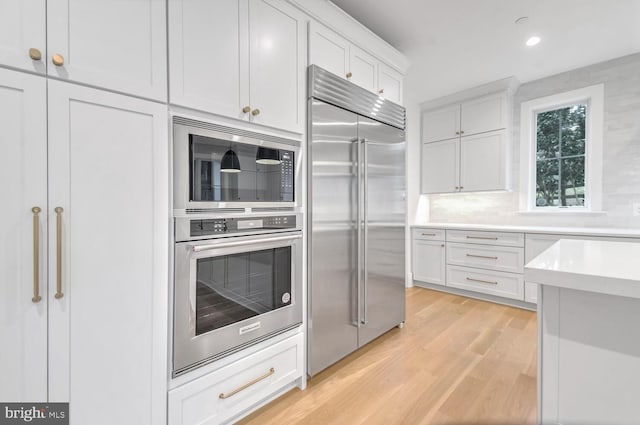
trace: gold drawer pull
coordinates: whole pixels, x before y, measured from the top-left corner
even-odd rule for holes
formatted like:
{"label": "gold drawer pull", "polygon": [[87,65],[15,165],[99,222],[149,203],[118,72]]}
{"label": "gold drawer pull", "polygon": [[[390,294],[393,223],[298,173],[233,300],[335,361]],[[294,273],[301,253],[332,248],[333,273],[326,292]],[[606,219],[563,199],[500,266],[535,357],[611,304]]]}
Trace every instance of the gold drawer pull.
{"label": "gold drawer pull", "polygon": [[242,110],[243,114],[244,112],[245,114],[250,112],[251,110],[250,106],[245,106]]}
{"label": "gold drawer pull", "polygon": [[498,237],[490,237],[472,236],[466,236],[467,239],[472,239],[489,240],[498,240]]}
{"label": "gold drawer pull", "polygon": [[267,378],[275,373],[275,368],[271,367],[268,372],[241,386],[235,389],[228,393],[220,393],[219,396],[220,399],[225,399],[229,398],[238,393],[263,380]]}
{"label": "gold drawer pull", "polygon": [[33,293],[32,302],[36,303],[40,302],[42,298],[39,293],[39,274],[40,270],[39,263],[39,214],[42,209],[37,206],[32,207],[33,219]]}
{"label": "gold drawer pull", "polygon": [[466,280],[469,281],[484,283],[488,284],[497,285],[498,285],[498,282],[494,281],[489,281],[477,279],[475,279],[467,277]]}
{"label": "gold drawer pull", "polygon": [[470,254],[466,254],[467,257],[479,258],[496,260],[499,258],[496,256],[487,256]]}
{"label": "gold drawer pull", "polygon": [[435,238],[436,234],[434,233],[423,233],[420,235],[425,236],[434,236]]}
{"label": "gold drawer pull", "polygon": [[56,291],[55,298],[58,299],[62,298],[64,295],[62,291],[62,219],[63,207],[55,207],[56,219],[56,268],[57,266],[56,275]]}
{"label": "gold drawer pull", "polygon": [[52,57],[52,62],[55,66],[59,67],[64,65],[64,58],[62,55],[58,54],[54,54]]}

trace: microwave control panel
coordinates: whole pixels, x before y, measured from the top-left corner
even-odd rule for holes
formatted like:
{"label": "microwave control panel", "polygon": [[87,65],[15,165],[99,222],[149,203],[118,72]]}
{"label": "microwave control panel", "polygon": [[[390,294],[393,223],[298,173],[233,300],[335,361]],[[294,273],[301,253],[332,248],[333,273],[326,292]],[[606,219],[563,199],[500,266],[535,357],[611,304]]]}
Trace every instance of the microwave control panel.
{"label": "microwave control panel", "polygon": [[190,237],[212,236],[237,233],[249,233],[253,230],[267,231],[280,230],[295,230],[298,224],[296,215],[289,215],[285,216],[275,216],[232,218],[200,219],[190,219]]}
{"label": "microwave control panel", "polygon": [[294,200],[294,163],[295,165],[294,156],[294,152],[286,151],[281,152],[281,197],[282,201],[293,202]]}

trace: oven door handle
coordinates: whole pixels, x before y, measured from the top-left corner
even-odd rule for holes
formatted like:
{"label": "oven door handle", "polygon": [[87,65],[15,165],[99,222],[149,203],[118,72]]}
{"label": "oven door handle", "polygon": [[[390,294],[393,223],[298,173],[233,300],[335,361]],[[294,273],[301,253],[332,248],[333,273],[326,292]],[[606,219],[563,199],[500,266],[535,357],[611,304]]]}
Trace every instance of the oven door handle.
{"label": "oven door handle", "polygon": [[266,243],[278,242],[283,241],[301,239],[303,235],[288,235],[290,236],[285,236],[266,238],[256,239],[252,240],[238,241],[215,244],[201,245],[192,245],[192,251],[194,253],[216,249],[232,247],[252,245]]}

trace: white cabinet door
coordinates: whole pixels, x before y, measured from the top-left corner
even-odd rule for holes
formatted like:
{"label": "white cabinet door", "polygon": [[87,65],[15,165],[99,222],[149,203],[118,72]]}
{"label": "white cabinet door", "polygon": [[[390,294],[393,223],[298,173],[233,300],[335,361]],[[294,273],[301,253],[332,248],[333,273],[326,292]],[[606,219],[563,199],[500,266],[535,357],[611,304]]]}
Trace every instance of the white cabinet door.
{"label": "white cabinet door", "polygon": [[481,134],[462,138],[460,142],[460,189],[464,192],[477,191],[500,190],[506,189],[507,153],[506,134],[503,130],[495,132]]}
{"label": "white cabinet door", "polygon": [[350,43],[345,39],[331,30],[316,22],[312,21],[309,24],[309,64],[314,64],[334,74],[344,78],[349,71],[349,51]]}
{"label": "white cabinet door", "polygon": [[[47,261],[47,175],[46,82],[44,78],[20,72],[0,69],[0,165],[0,197],[2,204],[0,211],[0,322],[0,373],[2,380],[0,387],[0,399],[4,402],[47,401]],[[34,207],[42,209],[36,220],[39,230],[37,235],[39,240],[35,245]],[[38,279],[40,300],[34,299],[36,279]]]}
{"label": "white cabinet door", "polygon": [[[44,74],[46,70],[46,4],[44,0],[1,0],[0,5],[0,64],[7,66]],[[30,52],[30,49],[36,49],[42,58],[34,60],[31,55],[37,58],[36,51]]]}
{"label": "white cabinet door", "polygon": [[[132,1],[110,0],[57,0],[47,2],[47,29],[48,74],[57,77],[126,93],[159,100],[166,100],[166,2],[162,0],[140,0]],[[57,58],[63,60],[63,65],[55,66],[52,61]]]}
{"label": "white cabinet door", "polygon": [[383,63],[378,63],[378,92],[382,97],[398,104],[402,104],[403,80],[403,75]]}
{"label": "white cabinet door", "polygon": [[431,111],[424,112],[422,116],[422,142],[430,142],[444,140],[459,137],[460,125],[460,106],[459,104]]}
{"label": "white cabinet door", "polygon": [[304,90],[305,74],[304,44],[305,44],[304,20],[296,9],[282,2],[263,0],[250,0],[249,5],[250,81],[249,85],[250,91],[251,113],[253,122],[300,133],[304,131],[305,118],[303,104],[305,100]]}
{"label": "white cabinet door", "polygon": [[445,276],[446,271],[445,250],[445,243],[441,241],[414,240],[412,251],[412,263],[413,279],[418,281],[431,283],[444,286],[446,281]]}
{"label": "white cabinet door", "polygon": [[462,103],[461,108],[461,134],[465,136],[497,130],[506,128],[508,119],[508,104],[506,94],[499,94],[479,98]]}
{"label": "white cabinet door", "polygon": [[459,185],[459,139],[452,139],[443,141],[431,143],[423,143],[422,148],[421,192],[425,194],[434,193],[443,193],[456,192]]}
{"label": "white cabinet door", "polygon": [[[49,297],[50,342],[49,401],[71,401],[71,423],[99,425],[126,424],[160,424],[166,422],[167,332],[167,252],[169,220],[167,111],[164,105],[54,80],[48,82],[49,130],[49,214],[50,226]],[[60,208],[61,239],[57,237],[56,208]],[[55,297],[59,274],[60,295]],[[59,241],[62,248],[58,255],[55,247]]]}
{"label": "white cabinet door", "polygon": [[349,81],[372,92],[378,93],[377,73],[378,75],[378,63],[377,59],[356,46],[351,45],[350,49],[349,72]]}
{"label": "white cabinet door", "polygon": [[242,111],[245,106],[249,106],[248,79],[248,25],[246,17],[248,0],[171,0],[169,4],[169,33],[170,103],[235,118],[247,118],[249,114]]}

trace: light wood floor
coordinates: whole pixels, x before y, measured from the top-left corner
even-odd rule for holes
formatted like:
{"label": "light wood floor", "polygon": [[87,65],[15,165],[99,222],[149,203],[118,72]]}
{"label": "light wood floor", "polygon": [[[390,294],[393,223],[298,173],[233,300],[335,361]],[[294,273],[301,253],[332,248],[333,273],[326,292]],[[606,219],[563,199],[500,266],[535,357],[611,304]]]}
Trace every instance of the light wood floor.
{"label": "light wood floor", "polygon": [[295,389],[244,419],[240,424],[335,424],[346,425],[367,424],[402,425],[425,424],[536,424],[536,314],[532,312],[415,287],[407,290],[406,326],[402,329],[394,329],[311,379],[305,392]]}

